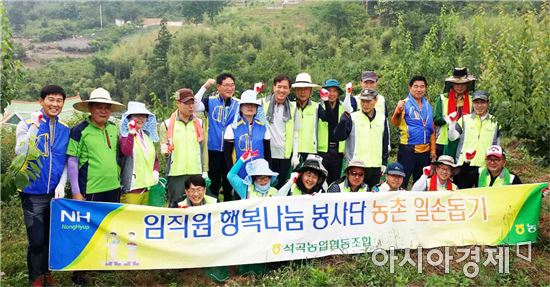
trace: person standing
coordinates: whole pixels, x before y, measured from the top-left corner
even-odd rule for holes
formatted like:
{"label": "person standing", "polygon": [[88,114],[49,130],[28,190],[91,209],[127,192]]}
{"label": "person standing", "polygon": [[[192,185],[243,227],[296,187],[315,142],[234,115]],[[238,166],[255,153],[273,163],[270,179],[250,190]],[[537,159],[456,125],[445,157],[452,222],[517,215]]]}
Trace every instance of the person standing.
{"label": "person standing", "polygon": [[[323,101],[319,106],[324,110],[325,120],[318,121],[318,153],[323,159],[323,164],[327,169],[328,173],[327,180],[327,184],[331,184],[339,178],[342,172],[343,158],[344,158],[345,142],[341,141],[342,142],[337,141],[334,132],[340,118],[345,111],[343,103],[339,100],[339,96],[345,93],[336,79],[327,79],[322,87],[328,91],[328,98],[322,99]],[[352,98],[352,106],[356,106],[353,109],[355,110],[357,105],[354,98]]]}
{"label": "person standing", "polygon": [[55,85],[49,85],[42,88],[38,101],[42,108],[39,112],[32,113],[30,119],[18,123],[16,130],[16,142],[15,151],[16,155],[27,154],[31,140],[40,151],[41,157],[34,163],[38,165],[40,170],[35,179],[29,179],[29,183],[20,193],[21,202],[28,241],[27,254],[28,279],[32,286],[52,286],[54,282],[48,267],[49,245],[50,201],[54,198],[63,198],[65,194],[65,187],[67,175],[65,152],[69,141],[69,127],[60,121],[58,116],[62,111],[66,96],[62,87]]}
{"label": "person standing", "polygon": [[[256,92],[247,89],[241,96],[239,107],[240,111],[238,119],[236,122],[228,126],[224,135],[224,150],[226,166],[233,166],[233,153],[236,159],[240,158],[246,151],[254,151],[258,153],[258,158],[266,159],[269,163],[271,159],[270,152],[270,135],[265,124],[256,118],[260,102],[256,97]],[[238,175],[243,178],[246,176],[246,162],[238,172]]]}
{"label": "person standing", "polygon": [[307,73],[301,73],[296,76],[296,80],[291,87],[294,88],[296,97],[296,109],[293,136],[293,153],[291,161],[293,168],[297,167],[299,163],[305,161],[309,154],[316,155],[318,151],[318,122],[320,115],[318,114],[324,112],[319,108],[319,104],[311,100],[313,88],[319,88],[319,85],[312,83],[311,76]]}
{"label": "person standing", "polygon": [[397,159],[404,167],[406,176],[403,181],[403,189],[407,187],[409,178],[412,174],[413,181],[417,181],[421,176],[423,167],[428,166],[430,162],[436,159],[436,150],[432,108],[425,96],[427,88],[427,80],[422,76],[414,76],[409,83],[409,93],[406,99],[399,101],[393,114],[392,119],[392,124],[396,127],[400,129],[400,142]]}
{"label": "person standing", "polygon": [[111,202],[120,202],[120,186],[119,167],[117,162],[118,140],[118,129],[114,123],[109,120],[112,112],[121,112],[125,109],[124,105],[112,100],[109,92],[102,88],[97,88],[91,92],[89,100],[76,103],[72,106],[77,110],[90,113],[89,117],[71,129],[70,138],[67,150],[69,179],[71,184],[72,198],[76,200]]}
{"label": "person standing", "polygon": [[274,172],[278,173],[277,182],[274,188],[280,189],[287,180],[291,166],[291,158],[293,150],[293,140],[294,120],[296,109],[296,103],[289,100],[290,88],[292,83],[288,76],[281,74],[276,77],[273,81],[273,94],[262,101],[262,106],[265,112],[268,130],[271,136],[270,146],[271,150],[271,166]]}
{"label": "person standing", "polygon": [[183,186],[189,177],[195,175],[203,176],[204,178],[208,177],[208,160],[204,132],[204,126],[203,121],[194,114],[195,99],[192,90],[187,88],[181,88],[176,93],[176,100],[177,110],[171,114],[170,118],[161,125],[161,134],[163,137],[161,148],[161,153],[167,157],[166,164],[167,186],[167,197],[169,207],[176,207],[178,202],[183,199],[184,190]]}
{"label": "person standing", "polygon": [[369,187],[373,187],[379,183],[381,176],[385,171],[389,153],[388,149],[389,145],[388,140],[388,128],[384,114],[378,112],[375,108],[377,101],[377,91],[370,89],[363,89],[359,95],[361,109],[350,114],[344,113],[334,131],[336,141],[346,139],[346,150],[345,154],[348,162],[352,159],[356,159],[364,162],[367,168],[364,180]]}
{"label": "person standing", "polygon": [[[448,125],[449,117],[453,116],[453,120],[459,119],[463,116],[470,114],[473,106],[472,99],[470,92],[474,91],[475,81],[475,77],[468,75],[466,68],[454,68],[452,76],[445,80],[445,93],[436,98],[434,113],[434,123],[436,126],[436,151],[438,156],[443,154],[455,157],[458,144],[458,140],[452,141],[448,141]],[[456,113],[455,117],[452,113]]]}
{"label": "person standing", "polygon": [[122,117],[119,140],[120,150],[123,156],[121,167],[121,189],[123,193],[121,197],[121,202],[129,204],[147,205],[149,202],[149,188],[157,184],[159,177],[159,164],[156,153],[154,142],[159,142],[156,117],[147,109],[143,103],[131,101],[128,104],[128,110]]}
{"label": "person standing", "polygon": [[[473,93],[473,107],[474,111],[472,114],[465,116],[459,121],[454,121],[449,124],[449,140],[458,140],[458,145],[456,153],[456,157],[459,165],[464,165],[467,155],[474,155],[469,161],[469,166],[463,166],[463,169],[468,169],[473,172],[481,167],[485,167],[485,152],[491,145],[500,145],[500,132],[498,122],[489,112],[489,95],[486,91],[480,90]],[[463,188],[462,182],[458,182],[460,188]]]}
{"label": "person standing", "polygon": [[197,109],[198,112],[204,110],[207,115],[208,123],[207,141],[208,151],[208,170],[211,181],[210,191],[218,198],[220,188],[223,188],[224,201],[228,201],[232,200],[232,189],[226,177],[226,175],[230,167],[226,166],[224,156],[224,132],[229,125],[234,122],[239,111],[239,101],[233,97],[235,90],[235,78],[232,74],[226,73],[221,73],[216,77],[217,91],[209,96],[203,96],[206,90],[215,83],[213,79],[208,79],[195,96],[196,101],[201,103],[204,107]]}

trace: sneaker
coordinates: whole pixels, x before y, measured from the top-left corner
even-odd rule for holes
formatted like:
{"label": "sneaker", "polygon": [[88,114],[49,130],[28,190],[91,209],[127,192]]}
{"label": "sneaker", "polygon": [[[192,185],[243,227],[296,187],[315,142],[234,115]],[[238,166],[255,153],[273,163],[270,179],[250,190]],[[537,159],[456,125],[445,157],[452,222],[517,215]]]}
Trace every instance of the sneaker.
{"label": "sneaker", "polygon": [[43,287],[44,285],[44,279],[42,275],[40,276],[33,281],[31,282],[31,286],[36,287]]}

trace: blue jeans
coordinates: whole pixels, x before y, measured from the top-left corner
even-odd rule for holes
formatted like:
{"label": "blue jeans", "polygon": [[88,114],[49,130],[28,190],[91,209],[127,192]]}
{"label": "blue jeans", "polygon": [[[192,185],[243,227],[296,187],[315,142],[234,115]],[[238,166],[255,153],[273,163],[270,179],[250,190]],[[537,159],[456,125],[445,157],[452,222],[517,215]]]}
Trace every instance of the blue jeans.
{"label": "blue jeans", "polygon": [[38,195],[21,193],[21,198],[24,215],[24,222],[26,227],[28,244],[27,261],[29,277],[30,283],[40,276],[48,272],[49,244],[50,203],[51,199],[55,196],[52,194],[42,194]]}

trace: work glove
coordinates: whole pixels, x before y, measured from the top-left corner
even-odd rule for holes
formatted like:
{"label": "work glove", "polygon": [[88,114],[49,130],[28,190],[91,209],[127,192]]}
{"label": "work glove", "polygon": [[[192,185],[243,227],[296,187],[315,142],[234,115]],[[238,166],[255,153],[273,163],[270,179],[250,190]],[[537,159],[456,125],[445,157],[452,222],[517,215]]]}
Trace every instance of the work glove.
{"label": "work glove", "polygon": [[155,170],[153,170],[152,175],[154,182],[154,184],[157,184],[159,180],[159,172]]}
{"label": "work glove", "polygon": [[136,121],[134,120],[132,120],[128,122],[128,133],[131,134],[135,135],[136,133]]}
{"label": "work glove", "polygon": [[542,197],[546,197],[546,196],[550,195],[550,188],[547,187],[547,188],[542,189]]}
{"label": "work glove", "polygon": [[204,179],[208,178],[208,172],[202,172],[202,178]]}
{"label": "work glove", "polygon": [[319,93],[320,95],[320,99],[324,102],[328,101],[329,99],[329,91],[323,88],[322,88]]}
{"label": "work glove", "polygon": [[444,117],[445,122],[450,125],[450,124],[455,123],[458,119],[458,114],[456,111]]}
{"label": "work glove", "polygon": [[431,175],[432,171],[432,166],[430,165],[423,168],[423,175],[426,175],[424,176],[429,177]]}
{"label": "work glove", "polygon": [[257,157],[259,154],[258,150],[253,151],[251,150],[247,150],[242,154],[241,159],[244,163],[245,162],[250,159],[254,157]]}
{"label": "work glove", "polygon": [[259,83],[255,83],[254,87],[254,91],[258,94],[260,94],[265,87],[265,84],[262,82],[257,82]]}
{"label": "work glove", "polygon": [[299,165],[300,161],[298,154],[296,153],[295,155],[294,153],[291,159],[291,164],[293,168],[295,168]]}
{"label": "work glove", "polygon": [[289,182],[290,180],[292,183],[296,183],[298,178],[300,174],[297,172],[292,172],[290,176]]}
{"label": "work glove", "polygon": [[162,154],[165,156],[168,156],[173,150],[173,146],[169,143],[164,143],[160,145],[161,153]]}
{"label": "work glove", "polygon": [[387,168],[385,165],[382,165],[381,168],[381,175],[384,175]]}
{"label": "work glove", "polygon": [[344,104],[344,109],[347,114],[351,113],[354,111],[351,103],[352,91],[352,83],[350,82],[346,84],[345,89],[346,87],[346,92],[343,104]]}
{"label": "work glove", "polygon": [[30,116],[31,122],[32,124],[37,126],[38,127],[43,118],[43,114],[40,112],[32,112]]}
{"label": "work glove", "polygon": [[475,156],[477,151],[475,150],[468,150],[470,151],[466,151],[465,156],[465,162],[469,162],[474,159]]}
{"label": "work glove", "polygon": [[55,193],[55,198],[64,198],[65,196],[65,185],[58,185],[55,189],[54,195]]}

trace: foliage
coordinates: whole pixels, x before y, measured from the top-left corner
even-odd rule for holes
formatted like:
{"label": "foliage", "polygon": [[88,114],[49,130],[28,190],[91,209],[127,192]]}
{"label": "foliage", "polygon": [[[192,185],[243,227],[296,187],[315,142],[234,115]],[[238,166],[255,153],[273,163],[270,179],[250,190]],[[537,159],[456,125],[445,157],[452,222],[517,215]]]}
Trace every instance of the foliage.
{"label": "foliage", "polygon": [[152,54],[148,60],[151,73],[147,86],[150,90],[165,99],[165,104],[168,105],[168,93],[169,95],[168,83],[170,82],[168,64],[168,53],[171,43],[172,35],[168,30],[166,24],[167,20],[163,17],[156,41],[156,43]]}
{"label": "foliage", "polygon": [[15,51],[12,41],[12,33],[8,18],[5,12],[4,4],[0,2],[0,11],[1,41],[1,47],[2,69],[0,78],[1,80],[1,88],[0,111],[2,114],[5,108],[10,102],[12,99],[16,98],[23,83],[22,78],[23,74],[21,61],[16,58]]}
{"label": "foliage", "polygon": [[30,182],[30,180],[36,180],[40,173],[40,169],[42,166],[39,160],[42,154],[36,145],[34,136],[29,138],[28,148],[25,154],[16,155],[11,161],[11,163],[6,170],[3,170],[2,183],[2,195],[4,200],[4,196],[11,194],[16,190],[23,190]]}
{"label": "foliage", "polygon": [[224,7],[228,1],[226,0],[216,0],[214,1],[210,0],[202,1],[182,1],[181,12],[184,18],[194,23],[198,23],[202,21],[204,14],[212,20]]}

